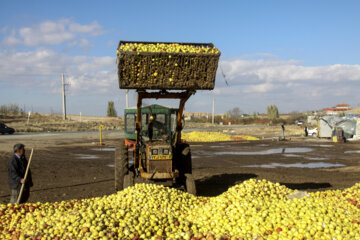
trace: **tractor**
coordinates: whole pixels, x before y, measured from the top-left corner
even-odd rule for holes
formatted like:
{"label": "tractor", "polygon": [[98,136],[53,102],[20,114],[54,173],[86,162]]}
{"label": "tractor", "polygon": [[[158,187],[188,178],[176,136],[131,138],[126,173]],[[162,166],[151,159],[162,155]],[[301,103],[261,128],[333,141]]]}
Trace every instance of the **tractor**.
{"label": "tractor", "polygon": [[[131,42],[127,41],[120,41],[117,51],[118,73],[120,89],[135,89],[137,93],[137,104],[135,108],[128,108],[124,110],[125,138],[120,140],[115,150],[115,187],[116,191],[132,186],[136,183],[141,182],[160,184],[180,188],[192,194],[196,195],[195,181],[192,175],[192,163],[190,146],[180,138],[183,127],[183,113],[186,101],[198,90],[213,90],[220,52],[216,53],[201,54],[209,50],[214,50],[214,44],[189,43]],[[143,107],[143,99],[179,99],[179,108],[169,108],[155,104]],[[200,48],[199,53],[166,52],[166,45],[175,48],[181,46]],[[136,49],[145,49],[144,46],[150,44],[149,49],[160,46],[164,46],[165,52],[148,52],[136,51]]]}
{"label": "tractor", "polygon": [[[196,189],[194,180],[192,176],[192,168],[191,153],[189,144],[181,141],[182,117],[183,107],[185,102],[192,93],[172,93],[169,97],[169,93],[150,93],[142,92],[138,94],[143,98],[155,94],[162,98],[171,97],[178,97],[183,99],[179,109],[164,107],[156,104],[139,108],[133,108],[125,109],[124,114],[125,124],[124,128],[125,132],[125,138],[120,141],[115,153],[115,188],[118,190],[134,185],[135,182],[146,182],[159,183],[168,186],[174,186],[183,189],[192,194],[196,195]],[[136,157],[137,153],[139,157]]]}

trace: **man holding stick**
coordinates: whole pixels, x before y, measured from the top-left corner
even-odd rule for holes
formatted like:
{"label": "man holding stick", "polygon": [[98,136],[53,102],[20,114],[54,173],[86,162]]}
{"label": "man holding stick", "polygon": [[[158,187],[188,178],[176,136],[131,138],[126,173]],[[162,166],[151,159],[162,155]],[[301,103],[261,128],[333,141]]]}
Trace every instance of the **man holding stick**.
{"label": "man holding stick", "polygon": [[19,203],[25,203],[29,199],[30,193],[30,189],[33,185],[30,168],[28,171],[28,174],[26,180],[24,179],[28,163],[28,162],[25,156],[25,145],[18,143],[20,144],[15,144],[13,149],[15,154],[9,159],[8,164],[8,180],[11,192],[10,203],[16,203],[18,199],[20,192],[21,186],[24,185],[22,194]]}

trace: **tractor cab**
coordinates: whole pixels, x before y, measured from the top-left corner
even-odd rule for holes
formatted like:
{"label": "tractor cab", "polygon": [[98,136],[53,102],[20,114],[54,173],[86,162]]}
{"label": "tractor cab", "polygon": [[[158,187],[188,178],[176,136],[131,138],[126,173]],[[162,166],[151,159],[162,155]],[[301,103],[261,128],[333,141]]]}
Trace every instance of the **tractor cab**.
{"label": "tractor cab", "polygon": [[[174,139],[176,127],[176,120],[178,109],[174,108],[170,108],[162,106],[156,104],[152,104],[154,105],[146,106],[141,108],[141,133],[140,135],[141,139],[140,143],[153,142],[161,142],[166,143],[171,146],[174,142]],[[136,120],[137,108],[129,108],[125,110],[125,139],[136,141]]]}

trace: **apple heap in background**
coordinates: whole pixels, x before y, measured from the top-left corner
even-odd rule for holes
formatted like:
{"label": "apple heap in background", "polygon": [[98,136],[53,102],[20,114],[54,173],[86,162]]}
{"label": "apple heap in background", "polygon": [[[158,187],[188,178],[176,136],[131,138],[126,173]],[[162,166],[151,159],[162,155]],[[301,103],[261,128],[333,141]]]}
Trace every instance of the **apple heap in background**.
{"label": "apple heap in background", "polygon": [[258,140],[260,139],[255,137],[249,136],[245,136],[233,135],[233,136],[226,134],[218,132],[205,132],[207,131],[199,132],[196,131],[188,133],[182,132],[182,139],[183,139],[188,142],[215,142],[236,141],[247,141]]}
{"label": "apple heap in background", "polygon": [[178,53],[189,53],[210,54],[218,54],[221,52],[215,47],[200,46],[184,44],[173,43],[169,44],[163,43],[152,44],[136,43],[127,43],[123,45],[120,45],[120,50],[125,51],[147,52],[157,52]]}
{"label": "apple heap in background", "polygon": [[309,193],[310,197],[306,197],[299,199],[289,199],[287,195],[296,192],[279,184],[263,180],[251,179],[232,187],[222,194],[216,197],[196,197],[190,194],[174,189],[152,184],[139,184],[109,196],[80,200],[66,201],[53,203],[14,205],[0,205],[0,239],[123,239],[130,239],[134,240],[145,239],[184,239],[188,240],[205,239],[333,239],[360,239],[360,183],[343,190],[332,190],[321,192]]}

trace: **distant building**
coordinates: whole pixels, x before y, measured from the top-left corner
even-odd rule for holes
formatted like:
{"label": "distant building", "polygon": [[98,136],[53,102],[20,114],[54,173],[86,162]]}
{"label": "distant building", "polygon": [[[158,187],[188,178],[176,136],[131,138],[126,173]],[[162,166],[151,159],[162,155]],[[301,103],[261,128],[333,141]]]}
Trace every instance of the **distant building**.
{"label": "distant building", "polygon": [[360,105],[358,105],[358,106],[354,108],[350,111],[346,114],[350,114],[348,113],[352,114],[360,114]]}
{"label": "distant building", "polygon": [[209,118],[207,117],[211,114],[210,113],[202,112],[184,112],[184,116],[187,117],[196,118],[200,118],[204,117]]}
{"label": "distant building", "polygon": [[344,112],[352,110],[352,109],[349,104],[347,104],[341,103],[343,104],[338,104],[334,107],[329,108],[325,109],[324,108],[324,112],[328,115],[337,115]]}
{"label": "distant building", "polygon": [[[186,120],[197,119],[201,118],[205,118],[207,119],[211,118],[212,114],[211,113],[201,112],[184,112],[184,116]],[[215,114],[215,116],[221,116],[221,117],[224,115],[220,114]]]}

